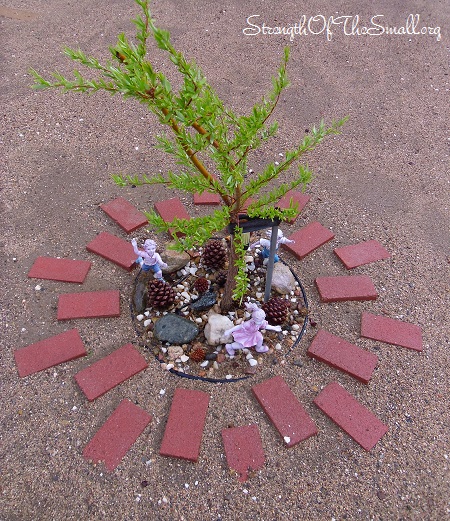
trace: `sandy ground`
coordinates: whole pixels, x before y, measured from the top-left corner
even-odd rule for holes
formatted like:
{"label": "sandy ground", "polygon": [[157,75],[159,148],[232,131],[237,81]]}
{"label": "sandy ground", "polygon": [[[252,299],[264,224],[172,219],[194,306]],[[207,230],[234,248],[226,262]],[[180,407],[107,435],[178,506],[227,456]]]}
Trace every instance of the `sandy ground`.
{"label": "sandy ground", "polygon": [[[129,20],[137,12],[131,1],[46,0],[6,0],[0,8],[2,73],[1,186],[2,267],[1,356],[1,521],[50,520],[330,520],[334,519],[433,520],[449,519],[449,356],[448,323],[449,240],[448,83],[449,12],[444,1],[398,2],[314,1],[257,2],[253,0],[219,2],[158,0],[152,9],[159,25],[171,31],[175,45],[200,64],[220,95],[238,111],[245,111],[267,90],[286,43],[293,49],[289,72],[292,83],[278,106],[279,136],[253,157],[249,165],[255,171],[300,140],[305,130],[321,120],[351,115],[343,134],[324,143],[307,161],[317,175],[308,190],[312,200],[294,226],[282,226],[286,234],[315,219],[334,231],[336,238],[300,262],[286,256],[305,286],[316,325],[376,353],[380,362],[368,386],[305,356],[316,330],[311,327],[287,362],[243,383],[220,385],[188,381],[163,372],[151,358],[149,369],[89,404],[73,380],[73,374],[125,343],[137,342],[128,311],[132,276],[87,252],[85,246],[100,230],[126,237],[97,206],[121,194],[142,210],[174,194],[161,190],[118,189],[110,180],[111,173],[162,172],[172,164],[155,147],[158,124],[139,104],[103,95],[87,96],[31,91],[28,68],[69,73],[74,66],[60,53],[64,45],[83,48],[88,54],[105,57],[118,32],[132,30]],[[57,295],[74,290],[121,289],[123,313],[119,319],[77,320],[69,324],[79,329],[90,356],[22,379],[18,377],[13,350],[69,329],[56,320]],[[244,36],[247,16],[259,14],[252,22],[270,26],[296,23],[302,16],[360,15],[362,27],[373,15],[382,14],[383,25],[404,26],[409,13],[421,15],[418,28],[441,26],[441,40],[437,35],[345,36],[339,26],[328,42],[325,34],[295,36],[294,41],[274,35]],[[313,280],[318,276],[347,274],[332,248],[369,239],[377,239],[392,253],[391,259],[355,269],[355,273],[370,275],[380,294],[377,302],[320,304]],[[211,398],[200,457],[196,464],[158,456],[173,391],[178,387],[204,390]],[[153,421],[112,474],[82,459],[82,449],[122,399],[127,397],[151,413]],[[288,451],[252,396],[249,386],[280,373],[320,428],[318,435]],[[390,427],[372,451],[366,452],[313,406],[314,396],[333,379],[339,382]],[[228,470],[220,432],[226,426],[258,424],[266,457],[266,466],[243,485]],[[424,333],[423,353],[359,338],[361,311],[383,314],[419,325]],[[26,278],[36,257],[45,255],[91,260],[94,264],[83,287]],[[204,212],[179,193],[192,215]]]}

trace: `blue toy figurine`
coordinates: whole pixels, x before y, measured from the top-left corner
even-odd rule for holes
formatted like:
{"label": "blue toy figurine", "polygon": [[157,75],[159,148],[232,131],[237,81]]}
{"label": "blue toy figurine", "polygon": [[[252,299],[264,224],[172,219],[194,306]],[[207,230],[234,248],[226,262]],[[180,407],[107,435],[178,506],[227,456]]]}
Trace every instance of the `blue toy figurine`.
{"label": "blue toy figurine", "polygon": [[156,251],[156,242],[150,239],[145,240],[144,245],[144,250],[138,249],[136,239],[132,239],[131,243],[133,247],[134,253],[139,257],[135,260],[141,267],[143,272],[153,271],[155,279],[163,279],[162,274],[161,268],[166,268],[169,266],[163,262],[161,257]]}
{"label": "blue toy figurine", "polygon": [[[250,245],[250,249],[254,248],[258,246],[262,247],[262,251],[259,253],[264,260],[265,265],[270,254],[270,247],[272,230],[268,230],[266,233],[267,238],[262,238]],[[280,244],[294,243],[296,241],[286,238],[281,230],[278,230],[277,240],[276,245],[276,250],[278,250]],[[274,262],[278,262],[279,260],[278,254],[274,256]]]}

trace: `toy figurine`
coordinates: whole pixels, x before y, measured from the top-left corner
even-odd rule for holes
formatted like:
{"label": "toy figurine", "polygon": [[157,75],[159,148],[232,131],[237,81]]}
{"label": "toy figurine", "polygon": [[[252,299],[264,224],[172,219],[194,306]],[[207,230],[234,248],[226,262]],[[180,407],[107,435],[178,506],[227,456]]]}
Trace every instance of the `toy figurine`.
{"label": "toy figurine", "polygon": [[224,332],[225,336],[232,335],[234,342],[225,345],[227,352],[230,356],[234,356],[235,350],[247,348],[254,346],[256,351],[260,353],[268,352],[268,347],[263,344],[263,337],[260,331],[263,330],[271,330],[279,332],[281,331],[281,326],[271,326],[265,319],[265,312],[254,303],[250,303],[246,305],[247,311],[252,313],[251,318],[248,320]]}
{"label": "toy figurine", "polygon": [[[256,242],[250,245],[249,249],[259,246],[263,248],[260,254],[266,264],[270,254],[270,247],[272,230],[268,230],[266,233],[267,238],[261,238]],[[281,230],[278,230],[276,246],[276,250],[278,250],[280,244],[294,243],[296,241],[286,238]],[[279,257],[275,253],[274,262],[279,262]]]}
{"label": "toy figurine", "polygon": [[144,245],[144,250],[138,249],[136,239],[132,239],[131,243],[133,247],[134,253],[139,256],[136,261],[141,267],[141,269],[145,272],[152,270],[156,279],[163,279],[162,274],[161,268],[166,268],[169,266],[163,262],[161,257],[156,251],[156,242],[150,239],[145,240]]}

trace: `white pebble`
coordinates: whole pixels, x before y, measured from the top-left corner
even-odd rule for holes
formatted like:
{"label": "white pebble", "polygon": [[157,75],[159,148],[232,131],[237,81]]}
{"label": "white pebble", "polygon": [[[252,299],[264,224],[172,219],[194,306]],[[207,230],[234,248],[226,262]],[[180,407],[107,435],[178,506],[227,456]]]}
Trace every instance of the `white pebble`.
{"label": "white pebble", "polygon": [[228,374],[225,378],[229,380],[233,378],[233,375]]}
{"label": "white pebble", "polygon": [[174,368],[174,364],[167,364],[166,366],[166,370],[168,371]]}
{"label": "white pebble", "polygon": [[143,314],[147,317],[150,316],[150,311],[147,311]]}
{"label": "white pebble", "polygon": [[258,363],[256,359],[253,358],[248,360],[250,366],[253,367],[257,365],[258,365]]}
{"label": "white pebble", "polygon": [[163,347],[162,346],[161,350],[163,353],[167,353],[167,348]]}
{"label": "white pebble", "polygon": [[193,267],[189,268],[189,270],[190,274],[195,275],[198,270],[198,268],[196,267]]}
{"label": "white pebble", "polygon": [[184,290],[181,294],[182,297],[186,300],[190,301],[191,297],[189,293],[185,291]]}
{"label": "white pebble", "polygon": [[195,322],[199,324],[201,324],[203,322],[202,318],[199,317],[195,319]]}
{"label": "white pebble", "polygon": [[185,289],[184,285],[180,284],[179,283],[176,287],[180,292],[185,290]]}
{"label": "white pebble", "polygon": [[300,328],[301,327],[297,324],[294,324],[292,327],[293,330],[299,330]]}
{"label": "white pebble", "polygon": [[261,299],[263,297],[263,293],[259,292],[256,292],[256,297],[257,299]]}
{"label": "white pebble", "polygon": [[202,362],[201,361],[200,366],[204,368],[208,366],[209,362],[210,361],[206,360]]}
{"label": "white pebble", "polygon": [[186,363],[189,359],[189,356],[185,355],[182,355],[180,358],[180,359],[182,363]]}
{"label": "white pebble", "polygon": [[159,393],[161,396],[164,396],[166,392],[166,391],[165,389],[161,389]]}
{"label": "white pebble", "polygon": [[43,288],[39,285],[36,285],[35,288],[36,291],[39,291]]}
{"label": "white pebble", "polygon": [[217,361],[214,361],[213,364],[214,369],[217,370],[219,369],[219,365]]}
{"label": "white pebble", "polygon": [[248,360],[253,359],[253,355],[250,353],[249,352],[246,356],[247,361]]}
{"label": "white pebble", "polygon": [[277,350],[281,350],[282,348],[281,344],[279,343],[278,342],[275,346],[276,351]]}
{"label": "white pebble", "polygon": [[152,322],[152,320],[150,319],[146,319],[148,320],[145,320],[143,324],[144,324],[144,327],[148,327]]}
{"label": "white pebble", "polygon": [[291,439],[289,436],[285,436],[284,439],[285,443],[288,444],[290,443]]}

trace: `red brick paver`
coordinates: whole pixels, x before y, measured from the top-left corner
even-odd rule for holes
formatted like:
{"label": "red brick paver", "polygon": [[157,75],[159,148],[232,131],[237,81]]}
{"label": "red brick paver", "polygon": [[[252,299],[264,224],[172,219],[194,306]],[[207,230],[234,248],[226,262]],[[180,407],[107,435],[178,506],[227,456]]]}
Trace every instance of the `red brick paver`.
{"label": "red brick paver", "polygon": [[209,402],[209,395],[201,391],[178,388],[175,391],[160,450],[160,455],[184,459],[195,462],[198,460],[201,442],[207,410]]}
{"label": "red brick paver", "polygon": [[378,295],[376,290],[369,276],[337,276],[333,277],[319,277],[315,281],[322,303],[354,300],[358,301],[375,300]]}
{"label": "red brick paver", "polygon": [[193,199],[195,205],[220,205],[221,203],[221,198],[219,195],[210,193],[208,192],[204,192],[201,194],[195,193]]}
{"label": "red brick paver", "polygon": [[24,377],[56,365],[73,360],[86,355],[86,351],[77,329],[73,329],[68,331],[16,350],[14,354],[18,370],[19,376]]}
{"label": "red brick paver", "polygon": [[83,456],[87,459],[97,462],[104,461],[107,470],[111,472],[117,467],[122,459],[153,418],[148,413],[128,400],[122,400],[119,405],[91,440],[86,446],[83,452]]}
{"label": "red brick paver", "polygon": [[326,386],[320,394],[314,399],[314,403],[340,427],[367,451],[371,450],[387,431],[388,427],[379,420],[374,414],[361,404],[337,382],[332,382]]}
{"label": "red brick paver", "polygon": [[389,258],[390,254],[377,240],[370,240],[358,244],[341,247],[334,249],[335,253],[343,263],[347,269],[351,269],[366,264]]}
{"label": "red brick paver", "polygon": [[276,206],[277,206],[283,209],[288,208],[290,204],[291,198],[295,204],[296,202],[298,206],[298,212],[296,216],[288,222],[291,224],[295,222],[295,221],[310,199],[310,196],[296,190],[290,190],[284,197],[280,199]]}
{"label": "red brick paver", "polygon": [[301,259],[321,246],[334,238],[334,234],[329,230],[316,221],[311,223],[292,234],[289,238],[290,239],[295,241],[295,243],[281,245],[286,249],[298,258]]}
{"label": "red brick paver", "polygon": [[145,215],[134,207],[131,203],[122,197],[119,197],[109,202],[100,205],[103,211],[121,227],[126,233],[130,233],[143,226],[147,225],[148,221]]}
{"label": "red brick paver", "polygon": [[28,274],[28,278],[35,278],[73,283],[83,283],[91,266],[91,263],[87,261],[48,257],[38,257],[35,261]]}
{"label": "red brick paver", "polygon": [[[166,223],[171,222],[174,218],[183,219],[191,219],[180,199],[176,198],[172,198],[172,199],[161,201],[154,204],[155,209],[156,211]],[[174,230],[169,230],[172,235],[176,234],[172,231]]]}
{"label": "red brick paver", "polygon": [[257,425],[244,426],[222,429],[222,437],[226,456],[229,468],[237,472],[239,481],[243,482],[247,480],[249,473],[260,469],[264,466],[265,461],[265,457],[259,432]]}
{"label": "red brick paver", "polygon": [[66,320],[82,318],[95,318],[116,317],[120,316],[120,292],[117,290],[110,290],[106,291],[69,293],[59,295],[57,315],[57,320]]}
{"label": "red brick paver", "polygon": [[125,240],[115,236],[107,232],[102,232],[86,246],[87,250],[100,256],[116,264],[129,272],[134,268],[136,257],[131,244]]}
{"label": "red brick paver", "polygon": [[318,433],[316,426],[303,407],[281,376],[276,376],[252,387],[252,391],[266,414],[284,439],[287,447],[291,447],[312,436]]}
{"label": "red brick paver", "polygon": [[377,364],[378,360],[377,356],[337,336],[331,334],[324,330],[320,330],[314,338],[307,352],[308,355],[335,368],[339,369],[351,375],[364,383],[368,383]]}
{"label": "red brick paver", "polygon": [[146,360],[131,344],[126,344],[120,348],[77,373],[74,377],[83,392],[90,402],[95,399],[104,394],[114,387],[148,367]]}
{"label": "red brick paver", "polygon": [[422,332],[419,326],[396,319],[375,315],[365,312],[362,314],[361,327],[361,336],[367,338],[419,351],[423,350]]}

